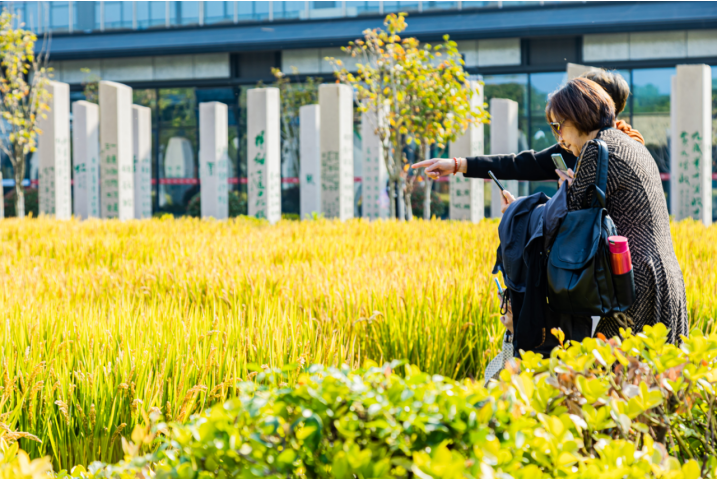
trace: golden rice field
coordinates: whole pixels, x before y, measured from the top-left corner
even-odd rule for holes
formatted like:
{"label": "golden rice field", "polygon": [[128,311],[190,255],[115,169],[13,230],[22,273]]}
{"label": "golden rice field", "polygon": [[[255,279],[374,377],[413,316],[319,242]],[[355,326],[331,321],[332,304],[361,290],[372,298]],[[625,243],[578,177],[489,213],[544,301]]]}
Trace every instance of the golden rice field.
{"label": "golden rice field", "polygon": [[[349,221],[282,222],[274,227],[243,218],[226,222],[162,219],[121,223],[112,221],[63,222],[40,220],[4,220],[0,225],[0,427],[32,433],[43,442],[23,438],[20,445],[33,456],[52,455],[56,470],[97,460],[114,461],[122,456],[120,436],[129,433],[145,411],[159,410],[167,420],[184,420],[195,411],[232,395],[238,382],[252,378],[258,368],[312,363],[360,365],[366,357],[379,361],[403,357],[427,371],[453,377],[481,377],[485,363],[495,355],[502,328],[498,320],[498,303],[490,274],[498,241],[495,221],[473,224],[435,221],[410,223]],[[716,301],[716,228],[689,221],[673,225],[673,237],[686,282],[691,323],[704,330],[715,331]]]}

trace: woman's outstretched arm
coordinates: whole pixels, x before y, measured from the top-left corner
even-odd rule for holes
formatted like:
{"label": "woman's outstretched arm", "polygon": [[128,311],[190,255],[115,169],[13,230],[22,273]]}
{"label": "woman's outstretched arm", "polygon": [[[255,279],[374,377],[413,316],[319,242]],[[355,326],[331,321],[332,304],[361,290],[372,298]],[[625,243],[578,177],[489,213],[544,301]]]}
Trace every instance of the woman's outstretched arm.
{"label": "woman's outstretched arm", "polygon": [[557,180],[556,168],[551,158],[551,154],[561,154],[567,166],[571,169],[575,169],[576,158],[557,144],[538,152],[531,150],[524,151],[518,154],[496,155],[489,155],[466,158],[466,169],[465,176],[473,178],[489,178],[487,171],[491,170],[499,179],[506,179],[528,181]]}

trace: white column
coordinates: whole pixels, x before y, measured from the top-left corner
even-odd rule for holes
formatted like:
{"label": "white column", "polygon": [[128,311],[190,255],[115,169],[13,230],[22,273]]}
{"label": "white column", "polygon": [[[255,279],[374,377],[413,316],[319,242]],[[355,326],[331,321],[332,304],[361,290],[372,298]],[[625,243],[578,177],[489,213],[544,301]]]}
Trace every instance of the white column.
{"label": "white column", "polygon": [[115,82],[101,81],[99,85],[100,125],[100,141],[101,155],[100,164],[101,214],[102,218],[117,218],[121,220],[133,219],[134,215],[134,196],[132,122],[132,88]]}
{"label": "white column", "polygon": [[99,108],[97,104],[82,100],[72,103],[73,123],[73,166],[74,180],[73,191],[74,213],[79,219],[96,218],[100,216],[99,177]]}
{"label": "white column", "polygon": [[600,68],[578,64],[571,63],[567,63],[567,78],[569,81],[575,78],[580,76],[585,73],[591,71],[599,71]]}
{"label": "white column", "polygon": [[[467,220],[475,223],[484,218],[484,179],[466,178],[461,172],[450,176],[450,206],[449,217],[453,220]],[[484,129],[483,124],[469,126],[466,132],[449,145],[449,157],[470,157],[483,155],[483,141]],[[470,86],[475,93],[471,99],[472,109],[479,109],[483,104],[483,87],[479,82],[471,81]]]}
{"label": "white column", "polygon": [[[490,131],[491,143],[491,155],[502,154],[518,153],[518,103],[512,100],[495,98],[490,100],[491,127]],[[492,181],[491,190],[491,218],[499,218],[502,216],[501,209],[501,194],[499,189]],[[514,196],[518,196],[518,181],[514,180],[500,180],[505,188],[511,192]]]}
{"label": "white column", "polygon": [[327,218],[337,218],[343,221],[352,218],[354,213],[354,179],[353,156],[353,91],[348,85],[338,84],[321,84],[319,88],[319,98],[321,121],[320,143],[321,161],[322,203],[322,210]]}
{"label": "white column", "polygon": [[267,219],[271,224],[281,220],[281,210],[280,111],[280,96],[278,88],[260,88],[247,90],[247,99],[248,179],[248,215]]}
{"label": "white column", "polygon": [[49,103],[50,110],[45,118],[40,118],[38,125],[42,133],[39,138],[38,152],[39,156],[39,213],[53,216],[58,219],[71,219],[71,174],[70,151],[69,110],[69,84],[51,81],[48,86],[48,90],[51,96]]}
{"label": "white column", "polygon": [[378,116],[375,112],[368,111],[363,113],[361,126],[363,161],[362,170],[362,217],[369,219],[385,219],[389,217],[389,201],[387,189],[388,177],[383,147],[380,138],[376,133],[379,121]]}
{"label": "white column", "polygon": [[313,213],[321,214],[321,173],[320,150],[320,106],[316,104],[300,106],[300,215],[301,219],[310,218]]}
{"label": "white column", "polygon": [[132,105],[133,125],[133,170],[134,174],[133,178],[134,182],[134,217],[137,219],[151,218],[152,214],[151,189],[151,141],[152,133],[151,112],[150,108],[138,105]]}
{"label": "white column", "polygon": [[199,104],[200,153],[199,151],[201,191],[201,217],[206,218],[211,217],[222,220],[228,218],[228,109],[226,104],[218,102],[208,102]]}
{"label": "white column", "polygon": [[675,78],[672,84],[671,113],[673,117],[671,123],[671,213],[677,221],[690,217],[699,220],[708,225],[712,224],[711,151],[711,110],[712,106],[711,87],[711,74],[710,67],[706,65],[677,65]]}

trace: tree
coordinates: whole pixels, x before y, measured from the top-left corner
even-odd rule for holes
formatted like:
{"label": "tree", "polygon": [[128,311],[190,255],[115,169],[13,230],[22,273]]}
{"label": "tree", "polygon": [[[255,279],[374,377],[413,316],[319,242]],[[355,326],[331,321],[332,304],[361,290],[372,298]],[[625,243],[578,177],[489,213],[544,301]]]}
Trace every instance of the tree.
{"label": "tree", "polygon": [[349,73],[340,59],[327,58],[333,63],[336,77],[354,88],[362,111],[369,111],[372,117],[377,119],[376,132],[384,147],[384,157],[389,177],[389,189],[392,200],[402,196],[403,201],[390,201],[390,213],[392,217],[402,219],[412,217],[410,196],[415,176],[408,172],[409,166],[405,151],[412,144],[416,145],[417,157],[427,156],[431,145],[436,144],[442,147],[471,125],[486,120],[484,108],[472,109],[470,105],[471,93],[468,88],[468,78],[455,42],[445,35],[443,44],[421,46],[416,38],[401,38],[398,34],[406,29],[405,13],[387,15],[385,21],[386,31],[381,29],[364,30],[364,38],[349,43],[342,51],[359,60],[356,74]]}
{"label": "tree", "polygon": [[[421,52],[415,80],[411,84],[414,89],[411,93],[413,101],[407,126],[416,147],[416,160],[430,159],[432,145],[444,151],[449,143],[471,126],[488,120],[488,115],[483,105],[472,109],[471,96],[480,93],[471,88],[468,75],[463,68],[464,63],[456,44],[446,35],[443,43],[433,46],[426,44]],[[431,216],[431,196],[432,180],[417,174],[408,174],[405,196],[409,199],[416,179],[424,185],[423,218],[429,220]]]}
{"label": "tree", "polygon": [[0,130],[4,137],[0,147],[10,159],[14,170],[16,202],[15,209],[17,218],[24,218],[25,212],[24,191],[22,185],[25,173],[26,157],[37,149],[37,135],[42,133],[37,125],[40,118],[45,118],[49,108],[50,93],[47,89],[52,71],[47,66],[46,41],[39,52],[35,54],[36,35],[30,31],[23,29],[24,24],[20,24],[18,29],[14,28],[15,17],[4,10],[0,18],[0,43],[1,51],[0,98]]}

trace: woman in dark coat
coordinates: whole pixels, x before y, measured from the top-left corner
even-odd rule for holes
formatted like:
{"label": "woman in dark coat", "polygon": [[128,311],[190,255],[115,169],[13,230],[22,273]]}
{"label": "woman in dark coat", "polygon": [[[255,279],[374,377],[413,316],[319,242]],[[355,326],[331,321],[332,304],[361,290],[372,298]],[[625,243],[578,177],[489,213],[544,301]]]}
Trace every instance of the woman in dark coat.
{"label": "woman in dark coat", "polygon": [[[669,342],[676,343],[681,335],[687,335],[688,326],[685,288],[682,273],[673,248],[667,207],[656,163],[645,147],[622,132],[611,127],[615,121],[613,101],[599,85],[587,79],[576,78],[550,96],[546,109],[546,116],[559,142],[579,157],[575,174],[568,191],[568,211],[580,209],[589,186],[595,182],[598,148],[588,142],[595,138],[603,140],[608,147],[609,155],[606,198],[608,211],[616,226],[618,234],[627,237],[631,252],[636,290],[636,301],[626,313],[629,324],[634,331],[641,331],[645,325],[654,325],[661,321],[670,330]],[[627,326],[620,317],[601,318],[597,331],[608,337],[617,336],[620,327]]]}

